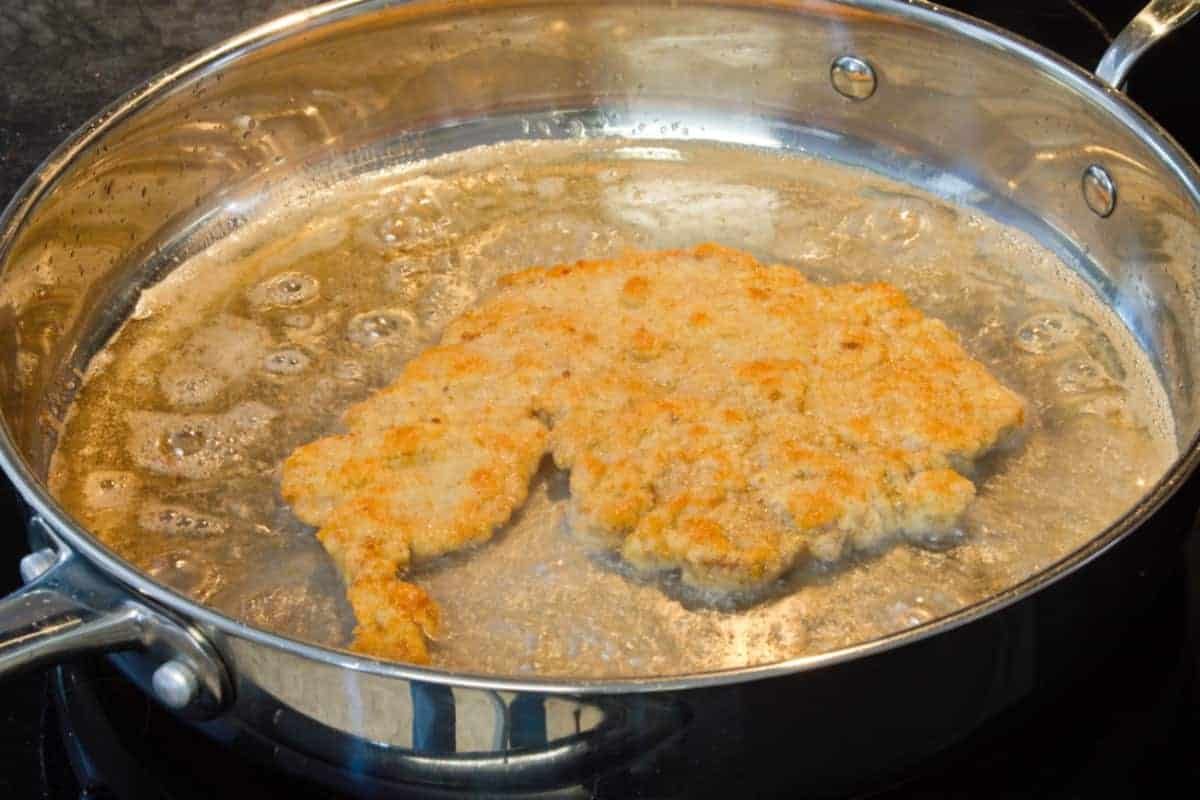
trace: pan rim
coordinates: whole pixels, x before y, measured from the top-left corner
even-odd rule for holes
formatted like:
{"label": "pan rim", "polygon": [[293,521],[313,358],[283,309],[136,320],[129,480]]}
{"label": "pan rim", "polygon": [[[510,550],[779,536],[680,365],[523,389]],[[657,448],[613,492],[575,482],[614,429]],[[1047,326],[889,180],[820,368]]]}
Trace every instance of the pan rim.
{"label": "pan rim", "polygon": [[[844,648],[769,664],[663,677],[638,677],[607,679],[498,677],[383,661],[293,639],[239,622],[154,581],[101,543],[64,510],[24,460],[4,422],[0,426],[0,466],[26,502],[77,553],[127,591],[162,605],[182,618],[217,632],[215,647],[224,652],[221,636],[233,637],[354,672],[388,678],[486,690],[578,695],[622,694],[707,688],[817,670],[897,648],[965,625],[1025,599],[1075,572],[1140,528],[1175,493],[1200,463],[1200,432],[1194,437],[1163,476],[1133,507],[1083,545],[1037,573],[995,595],[928,623]],[[270,42],[347,17],[395,6],[385,0],[334,0],[256,26],[176,64],[113,102],[72,134],[46,158],[18,190],[0,217],[0,264],[4,259],[18,229],[43,196],[53,191],[59,177],[111,127],[186,80],[198,77]],[[1014,57],[1035,70],[1055,78],[1138,137],[1181,184],[1200,210],[1200,170],[1170,135],[1129,98],[1058,54],[984,21],[919,0],[834,0],[834,5],[866,9],[966,39]],[[694,0],[694,4],[735,8],[793,11],[809,5],[802,0]],[[537,5],[541,2],[468,0],[464,3],[413,3],[417,13],[442,14],[467,5]]]}

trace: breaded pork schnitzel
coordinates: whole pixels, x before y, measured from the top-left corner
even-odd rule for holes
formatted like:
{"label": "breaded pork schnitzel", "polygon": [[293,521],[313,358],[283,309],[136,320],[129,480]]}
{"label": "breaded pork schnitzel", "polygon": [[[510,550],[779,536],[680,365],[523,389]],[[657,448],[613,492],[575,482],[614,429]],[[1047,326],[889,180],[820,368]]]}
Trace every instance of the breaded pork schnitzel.
{"label": "breaded pork schnitzel", "polygon": [[952,527],[974,496],[974,485],[960,472],[1023,420],[1024,403],[967,354],[949,329],[915,310],[900,291],[886,284],[818,286],[787,266],[764,266],[742,252],[705,244],[692,250],[629,254],[616,259],[525,270],[505,277],[490,297],[449,324],[440,343],[409,362],[395,382],[345,413],[349,433],[318,440],[296,450],[283,465],[282,492],[302,520],[319,527],[318,537],[338,565],[358,620],[354,648],[364,653],[413,662],[428,661],[427,638],[437,631],[437,608],[420,588],[402,579],[408,564],[486,541],[524,501],[531,477],[545,453],[570,474],[572,530],[643,570],[680,570],[685,583],[720,590],[752,588],[770,582],[805,558],[835,561],[851,550],[871,548],[898,534],[934,532]]}

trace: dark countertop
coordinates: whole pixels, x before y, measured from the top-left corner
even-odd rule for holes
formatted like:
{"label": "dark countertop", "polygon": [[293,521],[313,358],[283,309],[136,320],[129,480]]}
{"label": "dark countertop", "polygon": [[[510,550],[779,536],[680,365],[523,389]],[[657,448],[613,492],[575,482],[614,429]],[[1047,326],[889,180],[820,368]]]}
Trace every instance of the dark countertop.
{"label": "dark countertop", "polygon": [[0,194],[3,203],[61,140],[110,102],[168,66],[245,29],[281,15],[311,5],[301,0],[35,0],[0,2]]}

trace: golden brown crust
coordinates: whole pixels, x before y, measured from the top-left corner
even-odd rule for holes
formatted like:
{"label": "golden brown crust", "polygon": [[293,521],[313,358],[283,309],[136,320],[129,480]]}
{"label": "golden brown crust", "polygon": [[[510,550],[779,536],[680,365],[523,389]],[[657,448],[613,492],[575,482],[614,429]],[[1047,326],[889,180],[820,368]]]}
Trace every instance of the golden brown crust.
{"label": "golden brown crust", "polygon": [[936,531],[952,526],[974,496],[974,486],[952,468],[975,459],[1023,420],[1024,404],[964,351],[952,331],[911,307],[902,292],[886,284],[817,286],[789,267],[761,265],[748,255],[712,244],[689,250],[629,254],[621,258],[523,270],[504,277],[492,297],[450,323],[440,344],[410,362],[397,381],[345,414],[350,432],[298,448],[284,465],[283,494],[301,518],[322,527],[318,535],[340,567],[359,621],[356,649],[406,660],[426,660],[424,637],[436,631],[436,609],[418,588],[399,579],[409,563],[485,541],[525,499],[530,478],[545,452],[570,473],[572,529],[643,569],[679,569],[688,584],[720,589],[761,586],[808,556],[834,561],[849,550],[873,547],[900,533]]}

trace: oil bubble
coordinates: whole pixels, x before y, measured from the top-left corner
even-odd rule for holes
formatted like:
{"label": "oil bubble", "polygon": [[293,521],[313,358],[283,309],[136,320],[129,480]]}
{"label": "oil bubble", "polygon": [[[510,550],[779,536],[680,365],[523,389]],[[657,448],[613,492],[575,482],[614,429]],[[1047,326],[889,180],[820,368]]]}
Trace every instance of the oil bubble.
{"label": "oil bubble", "polygon": [[390,247],[410,247],[427,245],[448,235],[451,224],[450,218],[440,215],[430,217],[419,213],[396,215],[382,222],[376,231],[381,243]]}
{"label": "oil bubble", "polygon": [[966,533],[962,528],[954,527],[947,530],[910,532],[906,534],[907,540],[913,544],[928,550],[937,551],[949,550],[966,539]]}
{"label": "oil bubble", "polygon": [[359,226],[357,236],[364,245],[373,250],[386,252],[425,246],[456,237],[460,231],[455,216],[451,214],[460,193],[456,187],[446,181],[422,175],[394,186],[386,200],[386,206]]}
{"label": "oil bubble", "polygon": [[140,486],[140,480],[133,472],[113,470],[97,470],[88,474],[84,481],[83,492],[85,501],[90,508],[97,510],[120,508],[128,506],[136,496]]}
{"label": "oil bubble", "polygon": [[268,372],[280,375],[296,375],[306,370],[310,362],[309,356],[299,349],[284,349],[268,354],[264,360],[263,367]]}
{"label": "oil bubble", "polygon": [[1018,327],[1015,339],[1016,346],[1025,351],[1036,355],[1046,354],[1057,350],[1072,342],[1078,334],[1078,326],[1068,315],[1059,313],[1045,313],[1029,318]]}
{"label": "oil bubble", "polygon": [[161,440],[164,453],[175,458],[184,458],[198,453],[205,446],[205,436],[201,430],[190,427],[186,427],[181,429],[168,432]]}
{"label": "oil bubble", "polygon": [[222,519],[197,512],[181,506],[155,504],[143,509],[138,516],[138,524],[144,530],[169,536],[208,537],[224,534],[228,529],[228,523]]}
{"label": "oil bubble", "polygon": [[271,420],[278,416],[277,411],[261,403],[250,401],[238,405],[223,414],[178,414],[162,412],[135,411],[128,414],[129,432],[127,446],[130,454],[136,464],[153,472],[193,479],[209,478],[231,464],[242,460],[247,449],[266,434]]}
{"label": "oil bubble", "polygon": [[253,305],[260,308],[283,307],[292,307],[302,305],[312,301],[318,296],[320,287],[318,279],[303,272],[288,271],[274,276],[253,287],[248,294],[248,298]]}
{"label": "oil bubble", "polygon": [[380,309],[362,313],[352,318],[347,326],[347,336],[352,342],[365,347],[372,347],[377,345],[398,343],[405,340],[415,326],[415,321],[409,312],[397,309]]}
{"label": "oil bubble", "polygon": [[379,237],[382,242],[387,245],[393,244],[399,239],[395,230],[397,226],[395,220],[387,220],[381,223],[377,231]]}
{"label": "oil bubble", "polygon": [[1088,358],[1078,358],[1069,360],[1062,365],[1055,377],[1055,383],[1065,393],[1076,393],[1093,391],[1107,387],[1111,383],[1104,369],[1096,362]]}
{"label": "oil bubble", "polygon": [[159,387],[164,396],[172,406],[191,406],[203,404],[217,396],[225,385],[225,381],[206,369],[186,364],[176,364],[165,369],[159,376]]}

